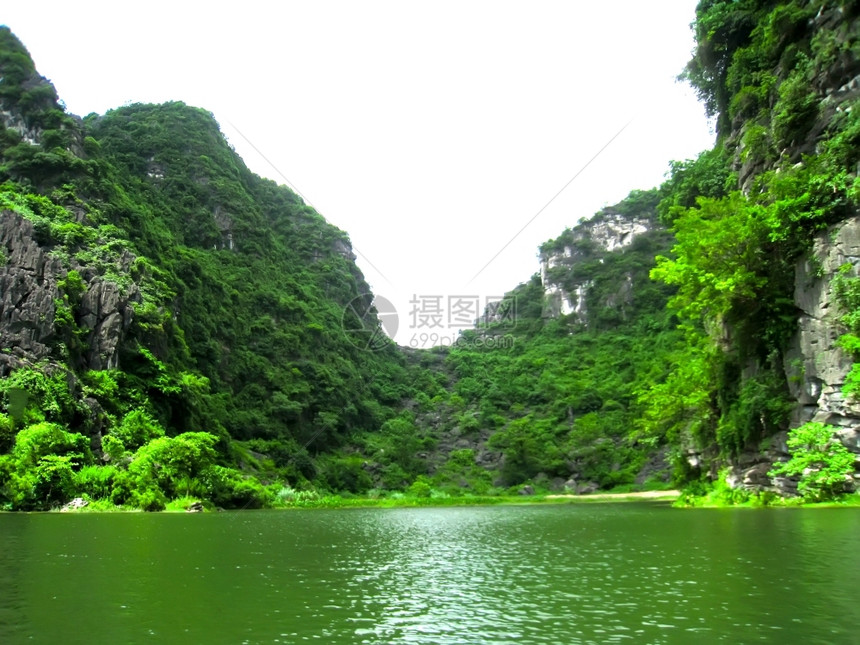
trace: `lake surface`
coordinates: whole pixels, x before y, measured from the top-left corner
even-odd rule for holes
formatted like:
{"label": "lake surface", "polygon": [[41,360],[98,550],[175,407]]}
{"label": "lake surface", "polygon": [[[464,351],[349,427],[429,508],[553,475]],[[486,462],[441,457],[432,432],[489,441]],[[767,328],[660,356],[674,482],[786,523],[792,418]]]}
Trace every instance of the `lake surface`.
{"label": "lake surface", "polygon": [[621,643],[860,643],[860,509],[676,509],[652,503],[504,507],[271,511],[208,514],[0,514],[0,643],[92,644],[171,643],[508,643],[512,644]]}

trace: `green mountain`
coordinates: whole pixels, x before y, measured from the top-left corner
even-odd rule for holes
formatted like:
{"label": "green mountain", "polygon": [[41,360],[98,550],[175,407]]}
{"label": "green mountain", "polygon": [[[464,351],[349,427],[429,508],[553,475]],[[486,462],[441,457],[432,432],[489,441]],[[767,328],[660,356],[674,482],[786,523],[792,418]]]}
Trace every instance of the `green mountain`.
{"label": "green mountain", "polygon": [[[348,238],[290,191],[252,174],[227,144],[210,113],[178,103],[131,106],[81,120],[63,112],[52,86],[37,74],[25,48],[4,28],[0,33],[2,124],[0,178],[2,289],[0,369],[6,414],[1,417],[4,495],[14,508],[46,505],[83,492],[98,496],[110,490],[115,502],[158,507],[185,482],[219,505],[262,505],[266,496],[257,480],[238,473],[238,464],[294,482],[326,479],[314,457],[343,445],[351,435],[377,429],[411,390],[403,356],[392,346],[366,352],[363,338],[341,331],[377,327],[368,288],[355,264]],[[137,465],[153,450],[162,451],[144,473]]]}
{"label": "green mountain", "polygon": [[769,500],[779,494],[819,500],[854,490],[854,454],[860,454],[860,369],[853,366],[860,347],[860,225],[857,171],[860,163],[860,2],[703,0],[696,11],[697,49],[682,75],[697,89],[719,132],[715,147],[693,160],[672,163],[664,185],[630,195],[541,245],[539,271],[496,304],[452,347],[418,352],[383,342],[370,291],[355,263],[348,238],[288,189],[252,174],[226,142],[211,114],[179,103],[129,106],[81,119],[67,113],[20,43],[7,28],[0,29],[0,444],[0,503],[11,509],[51,508],[80,495],[95,503],[157,509],[198,499],[217,506],[242,508],[287,504],[325,494],[453,496],[507,492],[621,490],[678,485],[722,501]]}

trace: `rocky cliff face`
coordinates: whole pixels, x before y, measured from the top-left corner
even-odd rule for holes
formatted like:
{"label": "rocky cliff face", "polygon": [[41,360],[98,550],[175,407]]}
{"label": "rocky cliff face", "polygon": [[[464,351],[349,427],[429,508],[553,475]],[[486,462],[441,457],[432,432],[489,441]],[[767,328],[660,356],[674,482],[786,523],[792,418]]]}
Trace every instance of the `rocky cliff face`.
{"label": "rocky cliff face", "polygon": [[791,425],[799,425],[808,421],[817,421],[840,427],[844,443],[856,452],[860,452],[860,402],[848,399],[841,391],[853,361],[836,341],[845,331],[839,320],[845,313],[836,299],[833,280],[842,272],[842,267],[851,266],[849,275],[856,276],[860,270],[860,216],[855,216],[816,236],[809,256],[798,262],[796,267],[794,300],[800,312],[797,332],[785,357],[784,366],[788,384],[793,398],[798,402]]}
{"label": "rocky cliff face", "polygon": [[[57,330],[57,306],[64,304],[60,283],[69,273],[62,261],[51,252],[51,248],[40,244],[33,223],[20,215],[9,210],[0,212],[0,271],[0,348],[0,377],[16,367],[65,358],[59,344],[64,340]],[[123,292],[116,283],[100,276],[96,270],[74,262],[71,266],[81,277],[84,288],[79,301],[68,309],[82,341],[81,367],[97,370],[119,367],[118,350],[134,318],[134,303],[141,300],[140,290],[134,282]],[[129,254],[124,260],[126,272],[134,258]]]}
{"label": "rocky cliff face", "polygon": [[[589,278],[572,271],[578,264],[591,261],[600,261],[599,256],[629,247],[638,236],[653,230],[657,227],[653,216],[635,214],[629,215],[612,212],[602,212],[593,218],[579,224],[557,240],[553,246],[542,248],[540,255],[540,275],[545,294],[545,314],[550,317],[574,315],[583,323],[587,320],[587,296],[594,282]],[[629,299],[633,278],[628,276],[628,281],[620,285],[614,302],[606,303],[610,306]]]}
{"label": "rocky cliff face", "polygon": [[[844,395],[842,390],[854,359],[839,346],[838,339],[847,331],[840,321],[846,312],[838,300],[835,287],[837,276],[857,277],[860,273],[860,215],[856,215],[815,236],[811,251],[795,265],[794,303],[799,311],[797,329],[783,357],[783,369],[790,394],[795,403],[789,424],[792,429],[810,421],[825,423],[838,428],[836,435],[847,448],[856,454],[860,464],[860,402]],[[775,462],[788,460],[787,431],[781,431],[742,452],[728,464],[727,484],[755,491],[769,490],[782,495],[797,495],[797,480],[785,477],[770,477]],[[687,460],[693,467],[708,461],[708,457],[690,449]],[[719,460],[712,454],[711,474],[716,477]]]}
{"label": "rocky cliff face", "polygon": [[[860,459],[860,402],[845,396],[842,389],[854,360],[838,345],[838,339],[846,331],[839,321],[845,313],[836,296],[835,281],[840,274],[855,277],[860,273],[860,214],[844,221],[826,231],[815,236],[811,252],[796,263],[794,301],[799,311],[798,328],[784,356],[783,366],[788,387],[795,404],[790,424],[794,428],[812,420],[838,427],[837,435],[842,443]],[[782,494],[797,494],[797,483],[791,479],[783,477],[771,478],[768,474],[774,463],[788,458],[787,432],[783,431],[767,439],[755,450],[743,452],[730,466],[728,482],[733,487],[741,486],[753,490],[769,490]],[[846,274],[844,267],[850,267]]]}
{"label": "rocky cliff face", "polygon": [[32,223],[12,211],[1,211],[0,216],[0,253],[4,261],[0,267],[0,347],[4,348],[0,356],[0,376],[6,375],[10,369],[24,363],[32,363],[48,358],[54,334],[55,301],[60,296],[56,281],[62,270],[60,261],[52,257],[36,240]]}

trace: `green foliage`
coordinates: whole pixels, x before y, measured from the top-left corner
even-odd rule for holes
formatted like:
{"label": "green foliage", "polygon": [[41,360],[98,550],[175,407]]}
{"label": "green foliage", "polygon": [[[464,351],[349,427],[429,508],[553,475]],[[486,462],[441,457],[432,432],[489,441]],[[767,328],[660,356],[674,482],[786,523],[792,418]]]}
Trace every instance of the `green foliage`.
{"label": "green foliage", "polygon": [[[695,159],[673,163],[662,187],[638,192],[596,214],[593,222],[636,217],[655,227],[618,251],[608,252],[579,226],[540,247],[553,261],[546,278],[569,293],[581,292],[587,313],[549,319],[540,276],[535,276],[509,293],[506,304],[517,318],[465,331],[458,347],[406,354],[393,346],[374,353],[355,346],[341,328],[360,324],[346,304],[370,290],[351,257],[348,238],[289,190],[255,176],[233,152],[210,113],[181,103],[131,105],[77,122],[62,110],[52,86],[39,76],[26,50],[6,28],[0,28],[0,104],[40,136],[34,144],[9,128],[0,132],[0,205],[31,221],[37,240],[59,263],[50,355],[41,363],[11,368],[0,387],[0,492],[13,508],[47,508],[77,494],[152,511],[192,498],[235,509],[301,502],[306,489],[379,496],[396,489],[427,502],[444,495],[568,479],[630,488],[653,474],[642,467],[658,450],[674,453],[680,483],[700,477],[682,458],[689,445],[724,459],[787,427],[789,414],[783,371],[787,341],[796,329],[793,266],[807,251],[812,237],[860,207],[860,101],[849,101],[832,111],[822,97],[852,79],[837,79],[859,54],[846,25],[810,30],[821,3],[702,0],[697,9],[696,50],[684,73],[717,120],[718,144]],[[114,284],[123,308],[123,334],[110,370],[91,370],[92,319],[81,307],[97,283]],[[840,341],[847,352],[860,355],[860,292],[847,272],[836,283],[847,332]],[[860,367],[849,373],[844,393],[860,391]],[[88,448],[100,438],[103,465],[94,464]],[[488,351],[483,340],[504,337],[514,342]],[[725,489],[711,494],[735,501],[746,493]]]}
{"label": "green foliage", "polygon": [[32,472],[33,476],[33,487],[32,494],[34,499],[44,506],[59,505],[69,501],[73,496],[75,489],[74,475],[73,468],[75,464],[69,455],[62,456],[51,454],[40,458]]}
{"label": "green foliage", "polygon": [[85,495],[91,499],[109,499],[114,488],[115,481],[119,472],[117,468],[113,466],[107,466],[89,465],[83,467],[74,474],[74,481],[73,486],[75,495]]}
{"label": "green foliage", "polygon": [[[43,369],[26,367],[16,370],[9,376],[0,380],[0,393],[3,403],[10,415],[28,423],[45,420],[56,422],[68,422],[75,418],[79,405],[69,387],[69,374],[63,371],[55,369],[50,372],[46,371],[47,366],[39,366]],[[17,402],[22,405],[13,405]]]}
{"label": "green foliage", "polygon": [[773,476],[785,475],[801,477],[797,489],[809,501],[823,501],[835,498],[849,489],[850,477],[854,471],[854,457],[835,436],[836,428],[819,422],[809,422],[790,431],[787,444],[791,458],[786,462],[778,464],[768,475]]}
{"label": "green foliage", "polygon": [[694,55],[682,75],[697,91],[709,116],[718,116],[717,131],[725,131],[728,127],[728,108],[730,97],[727,85],[727,79],[736,51],[747,44],[758,20],[760,10],[755,0],[701,0],[697,8],[694,26],[697,45]]}
{"label": "green foliage", "polygon": [[332,456],[326,457],[320,460],[319,469],[321,474],[320,480],[325,483],[328,489],[334,491],[342,491],[352,493],[360,493],[365,492],[373,487],[373,482],[365,467],[365,461],[360,455],[342,456]]}
{"label": "green foliage", "polygon": [[856,400],[860,392],[860,362],[856,361],[860,353],[860,278],[853,275],[854,267],[849,263],[841,267],[839,272],[833,279],[832,286],[835,297],[840,307],[844,313],[840,321],[848,332],[840,336],[837,342],[846,352],[854,358],[854,362],[845,378],[842,389],[843,394]]}
{"label": "green foliage", "polygon": [[727,315],[733,307],[755,307],[761,291],[767,284],[766,276],[761,274],[761,267],[766,261],[762,248],[767,235],[763,223],[763,208],[751,203],[741,194],[736,192],[726,198],[718,200],[701,197],[698,208],[689,209],[675,221],[676,245],[673,249],[674,260],[664,256],[657,256],[657,267],[651,273],[653,278],[680,287],[671,304],[684,319],[699,319],[704,316],[717,320]]}
{"label": "green foliage", "polygon": [[429,481],[425,478],[421,477],[410,485],[407,491],[409,495],[420,498],[430,498],[432,491],[432,487]]}
{"label": "green foliage", "polygon": [[260,508],[268,505],[273,501],[270,493],[262,485],[259,481],[234,469],[214,465],[209,468],[204,477],[206,497],[219,507],[228,508]]}
{"label": "green foliage", "polygon": [[725,394],[725,399],[721,402],[724,413],[716,429],[716,441],[725,454],[737,454],[760,440],[777,432],[788,424],[792,406],[787,397],[784,379],[778,372],[768,371],[759,375],[742,380],[736,379],[739,386],[735,389],[724,383],[722,390]]}
{"label": "green foliage", "polygon": [[56,424],[43,422],[28,426],[17,433],[11,453],[0,461],[0,495],[8,500],[14,509],[44,509],[67,502],[75,492],[75,471],[91,459],[88,440],[80,434],[68,432]]}
{"label": "green foliage", "polygon": [[134,409],[127,413],[119,424],[111,430],[110,435],[120,442],[126,449],[134,451],[155,439],[163,437],[165,433],[163,429],[153,417],[145,411],[140,409]]}
{"label": "green foliage", "polygon": [[12,452],[13,456],[21,467],[32,467],[45,457],[54,456],[65,456],[79,460],[86,460],[90,459],[88,439],[82,435],[68,432],[56,424],[44,422],[26,427],[18,432]]}
{"label": "green foliage", "polygon": [[128,468],[128,472],[139,482],[146,484],[154,483],[167,497],[185,492],[178,489],[179,483],[185,479],[198,477],[213,465],[216,456],[215,447],[218,438],[206,432],[189,432],[173,437],[160,437],[149,442],[136,451]]}
{"label": "green foliage", "polygon": [[683,213],[685,209],[695,207],[699,198],[719,199],[728,195],[736,187],[737,178],[731,171],[731,159],[725,146],[718,144],[715,148],[703,152],[694,160],[670,162],[669,176],[659,189],[660,200],[657,206],[657,212],[661,221],[669,226],[678,215]]}
{"label": "green foliage", "polygon": [[11,416],[4,414],[0,414],[0,454],[4,454],[10,450],[14,443],[16,433],[14,420]]}

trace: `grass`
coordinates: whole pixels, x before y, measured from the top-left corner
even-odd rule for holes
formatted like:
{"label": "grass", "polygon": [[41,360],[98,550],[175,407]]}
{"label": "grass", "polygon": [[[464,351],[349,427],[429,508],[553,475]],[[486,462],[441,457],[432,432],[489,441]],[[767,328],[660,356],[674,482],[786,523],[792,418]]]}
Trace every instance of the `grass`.
{"label": "grass", "polygon": [[716,487],[703,495],[684,493],[675,501],[674,506],[681,508],[762,508],[766,507],[783,508],[827,508],[860,507],[860,492],[844,495],[836,499],[819,502],[808,501],[801,497],[781,497],[772,493],[764,492],[758,494],[740,490],[728,492],[721,487]]}
{"label": "grass", "polygon": [[[569,504],[643,501],[673,501],[677,495],[675,491],[665,491],[662,495],[642,497],[633,492],[626,493],[579,495],[558,495],[548,494],[524,495],[463,495],[459,496],[441,495],[422,497],[395,493],[387,497],[344,497],[337,495],[315,496],[299,496],[293,499],[276,501],[268,510],[289,509],[389,508],[442,507],[451,507],[503,505]],[[109,500],[90,500],[86,507],[71,512],[85,513],[98,512],[139,512],[139,509],[113,505]],[[191,504],[203,500],[190,496],[184,496],[167,502],[164,512],[184,513]],[[206,513],[215,510],[211,504],[204,502]]]}
{"label": "grass", "polygon": [[401,495],[382,498],[346,498],[335,495],[283,504],[280,508],[388,508],[411,507],[443,507],[493,505],[573,504],[580,503],[640,501],[646,500],[657,501],[673,500],[676,496],[673,491],[665,491],[666,495],[644,498],[633,493],[580,495],[513,495],[483,496],[477,495],[420,497]]}

